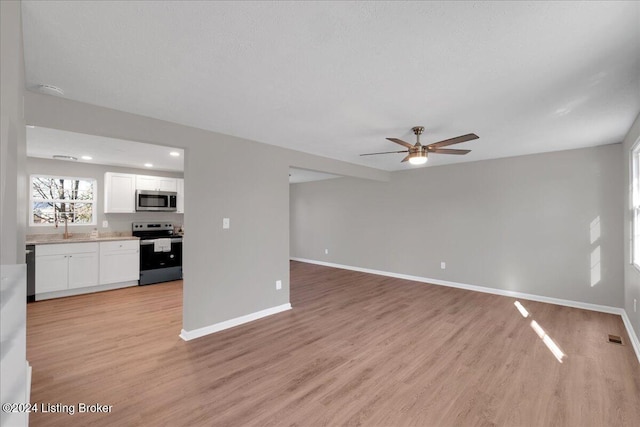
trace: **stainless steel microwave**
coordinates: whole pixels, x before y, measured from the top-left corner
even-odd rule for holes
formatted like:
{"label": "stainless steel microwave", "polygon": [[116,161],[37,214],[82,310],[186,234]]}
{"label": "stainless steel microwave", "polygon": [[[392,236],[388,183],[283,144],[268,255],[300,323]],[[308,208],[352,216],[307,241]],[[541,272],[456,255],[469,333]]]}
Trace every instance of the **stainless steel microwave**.
{"label": "stainless steel microwave", "polygon": [[177,211],[177,193],[175,192],[140,190],[136,190],[136,211],[166,211],[173,212]]}

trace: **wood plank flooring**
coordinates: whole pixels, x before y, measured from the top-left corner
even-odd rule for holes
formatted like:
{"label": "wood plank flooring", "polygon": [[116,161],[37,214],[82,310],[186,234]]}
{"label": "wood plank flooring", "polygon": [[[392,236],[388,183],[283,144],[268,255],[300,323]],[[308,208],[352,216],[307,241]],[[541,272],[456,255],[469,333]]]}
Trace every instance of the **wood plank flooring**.
{"label": "wood plank flooring", "polygon": [[[32,402],[75,405],[79,403],[112,405],[111,413],[31,413],[31,426],[326,426],[348,425],[385,426],[640,426],[640,369],[619,316],[521,300],[532,317],[523,319],[510,298],[300,263],[291,262],[291,299],[293,310],[188,342],[179,339],[182,315],[182,282],[173,282],[28,304],[27,356],[33,368]],[[529,324],[533,318],[567,355],[560,364]],[[626,345],[608,344],[607,334],[622,335]]]}

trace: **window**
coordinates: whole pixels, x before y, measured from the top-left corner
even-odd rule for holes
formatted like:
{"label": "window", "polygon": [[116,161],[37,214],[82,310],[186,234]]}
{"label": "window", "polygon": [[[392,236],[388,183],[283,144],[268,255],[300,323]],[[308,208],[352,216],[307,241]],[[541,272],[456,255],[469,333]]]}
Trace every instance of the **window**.
{"label": "window", "polygon": [[87,178],[79,178],[44,176],[33,176],[31,178],[31,206],[30,225],[34,226],[45,225],[53,225],[64,222],[66,218],[69,225],[96,225],[96,202],[96,180]]}
{"label": "window", "polygon": [[631,151],[631,185],[632,189],[631,198],[632,221],[631,228],[631,262],[640,270],[640,139],[634,146]]}

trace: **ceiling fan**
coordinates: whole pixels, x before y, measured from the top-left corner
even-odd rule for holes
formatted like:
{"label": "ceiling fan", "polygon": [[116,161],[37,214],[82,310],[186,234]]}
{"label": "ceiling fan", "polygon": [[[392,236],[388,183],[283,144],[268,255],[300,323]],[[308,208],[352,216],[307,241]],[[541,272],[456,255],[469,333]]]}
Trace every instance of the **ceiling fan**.
{"label": "ceiling fan", "polygon": [[441,141],[426,145],[420,144],[420,136],[424,131],[424,127],[420,126],[416,126],[411,129],[417,137],[417,142],[412,144],[396,138],[386,138],[386,139],[403,146],[408,150],[361,154],[361,156],[397,153],[409,153],[401,162],[409,161],[412,165],[419,165],[427,162],[428,153],[465,155],[472,150],[449,149],[441,148],[442,147],[465,142],[479,138],[476,134],[472,133]]}

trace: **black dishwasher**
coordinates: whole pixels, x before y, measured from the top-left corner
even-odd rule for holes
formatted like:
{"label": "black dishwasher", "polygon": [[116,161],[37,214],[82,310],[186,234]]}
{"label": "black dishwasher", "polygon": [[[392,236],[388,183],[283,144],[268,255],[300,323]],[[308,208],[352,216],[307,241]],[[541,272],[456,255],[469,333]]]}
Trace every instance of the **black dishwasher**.
{"label": "black dishwasher", "polygon": [[35,245],[26,245],[26,256],[27,278],[27,302],[34,302],[35,300]]}

